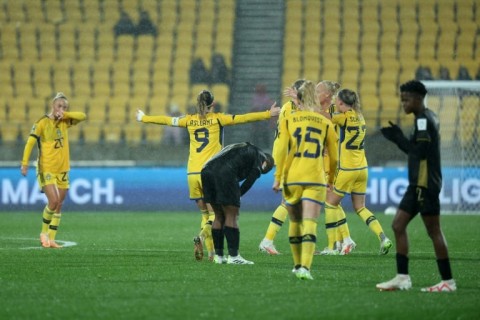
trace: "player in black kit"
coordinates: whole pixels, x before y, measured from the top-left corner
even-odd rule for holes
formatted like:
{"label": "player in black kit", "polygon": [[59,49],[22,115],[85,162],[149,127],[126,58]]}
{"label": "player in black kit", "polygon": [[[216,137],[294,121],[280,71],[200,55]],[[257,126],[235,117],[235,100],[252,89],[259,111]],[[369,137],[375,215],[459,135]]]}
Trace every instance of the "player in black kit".
{"label": "player in black kit", "polygon": [[[247,192],[261,175],[269,172],[272,168],[274,164],[274,160],[270,154],[265,153],[257,147],[247,142],[234,144],[227,146],[209,160],[204,166],[201,172],[201,177],[203,188],[205,202],[211,204],[215,213],[215,218],[212,228],[212,233],[215,251],[214,262],[220,264],[253,264],[253,262],[245,259],[238,253],[239,248],[240,234],[237,222],[239,214],[240,202],[240,197]],[[224,246],[224,236],[227,240],[229,257],[225,258],[223,252]]]}
{"label": "player in black kit", "polygon": [[452,276],[447,246],[440,224],[440,203],[439,196],[442,185],[439,122],[436,115],[423,104],[427,91],[423,83],[413,80],[400,85],[401,103],[406,114],[413,113],[415,117],[414,130],[409,140],[404,136],[402,130],[396,125],[390,122],[390,127],[381,128],[382,134],[389,140],[393,142],[408,155],[408,171],[409,185],[400,203],[392,225],[396,241],[396,252],[397,275],[392,280],[375,285],[379,290],[409,290],[412,286],[408,270],[408,255],[409,247],[406,229],[411,220],[420,212],[424,224],[433,243],[438,267],[442,281],[434,286],[422,288],[422,292],[451,292],[456,290],[456,284]]}

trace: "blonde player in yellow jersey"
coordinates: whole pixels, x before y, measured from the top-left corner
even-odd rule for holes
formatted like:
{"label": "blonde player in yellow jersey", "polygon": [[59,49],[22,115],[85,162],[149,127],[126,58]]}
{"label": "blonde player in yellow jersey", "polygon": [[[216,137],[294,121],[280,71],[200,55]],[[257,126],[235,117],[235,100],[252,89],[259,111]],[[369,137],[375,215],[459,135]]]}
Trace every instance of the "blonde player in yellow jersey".
{"label": "blonde player in yellow jersey", "polygon": [[61,219],[61,211],[63,202],[67,194],[69,187],[69,180],[70,162],[69,149],[68,128],[86,119],[86,115],[81,112],[68,112],[69,103],[66,97],[63,93],[59,92],[53,99],[51,112],[40,119],[34,124],[26,143],[21,163],[21,175],[26,176],[28,172],[28,165],[32,150],[36,143],[38,148],[37,171],[37,179],[41,190],[45,193],[48,202],[43,211],[43,217],[42,230],[40,234],[41,245],[46,248],[60,248],[61,246],[55,242],[56,233]]}
{"label": "blonde player in yellow jersey", "polygon": [[202,90],[197,97],[197,113],[181,117],[159,116],[147,116],[139,109],[136,116],[137,121],[186,128],[189,133],[190,145],[187,169],[189,192],[190,199],[196,201],[198,207],[202,215],[201,228],[200,236],[194,238],[195,250],[195,257],[198,261],[203,259],[203,245],[201,239],[203,239],[208,251],[208,258],[213,261],[214,253],[213,241],[211,231],[212,223],[214,219],[214,212],[210,205],[205,203],[203,199],[203,193],[200,174],[203,166],[210,158],[221,150],[223,141],[223,130],[225,126],[241,124],[257,121],[266,120],[279,115],[280,109],[275,102],[268,111],[261,112],[257,112],[240,115],[234,115],[214,112],[214,96],[209,90]]}
{"label": "blonde player in yellow jersey", "polygon": [[[332,122],[340,127],[340,140],[338,168],[335,175],[333,191],[327,194],[326,210],[344,210],[338,205],[345,195],[350,194],[351,196],[353,207],[357,214],[377,236],[380,242],[380,254],[387,254],[389,250],[393,245],[391,241],[385,234],[379,222],[373,214],[365,206],[365,201],[368,177],[368,166],[364,146],[364,142],[366,131],[366,126],[364,118],[361,112],[359,98],[355,91],[347,89],[342,89],[337,93],[335,104],[339,112],[332,115]],[[341,253],[342,255],[349,254],[356,246],[355,242],[348,237],[343,242]]]}
{"label": "blonde player in yellow jersey", "polygon": [[[331,210],[326,204],[325,209],[325,228],[328,242],[327,247],[320,251],[315,251],[315,254],[324,255],[337,255],[341,253],[342,247],[343,239],[350,239],[350,234],[344,210]],[[340,84],[336,82],[327,80],[323,80],[317,84],[316,89],[317,97],[321,107],[321,113],[330,119],[335,112],[337,108],[334,103],[334,100],[340,88]],[[326,164],[329,163],[328,153],[324,151],[324,160]],[[338,137],[339,133],[339,126],[335,124],[335,130]],[[326,171],[326,175],[335,174],[335,172],[330,172]],[[327,190],[327,194],[333,191],[329,189]],[[328,166],[326,165],[326,170],[328,170]]]}
{"label": "blonde player in yellow jersey", "polygon": [[282,192],[288,211],[290,220],[289,229],[289,241],[294,263],[293,271],[298,279],[314,280],[310,271],[316,244],[317,222],[326,197],[327,185],[333,183],[333,176],[327,183],[324,165],[322,157],[324,148],[328,149],[330,160],[330,171],[335,170],[337,163],[337,137],[334,130],[333,125],[329,119],[319,113],[318,101],[315,92],[315,84],[307,80],[300,88],[297,95],[299,101],[298,110],[287,115],[280,123],[277,152],[275,180],[272,188],[277,192],[282,188],[279,184],[283,183]]}
{"label": "blonde player in yellow jersey", "polygon": [[[274,244],[274,239],[286,220],[288,213],[283,197],[281,203],[276,209],[273,214],[264,237],[259,246],[260,251],[272,255],[276,255],[280,254]],[[297,109],[297,90],[303,85],[305,81],[304,79],[298,79],[289,87],[284,90],[284,95],[291,99],[282,106],[277,124],[277,129],[275,134],[275,138],[272,151],[272,155],[275,160],[276,156],[276,147],[278,140],[278,136],[279,124],[284,117]]]}

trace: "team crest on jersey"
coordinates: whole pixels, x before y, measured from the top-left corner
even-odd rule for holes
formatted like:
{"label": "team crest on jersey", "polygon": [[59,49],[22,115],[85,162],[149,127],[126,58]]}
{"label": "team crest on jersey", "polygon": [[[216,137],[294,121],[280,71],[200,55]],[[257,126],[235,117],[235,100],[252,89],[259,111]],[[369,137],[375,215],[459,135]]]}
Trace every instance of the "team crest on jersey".
{"label": "team crest on jersey", "polygon": [[62,137],[62,133],[60,129],[58,127],[56,131],[58,137]]}
{"label": "team crest on jersey", "polygon": [[417,127],[419,131],[425,131],[427,128],[427,119],[417,119]]}
{"label": "team crest on jersey", "polygon": [[45,180],[49,181],[51,179],[51,175],[50,174],[46,174],[45,176]]}

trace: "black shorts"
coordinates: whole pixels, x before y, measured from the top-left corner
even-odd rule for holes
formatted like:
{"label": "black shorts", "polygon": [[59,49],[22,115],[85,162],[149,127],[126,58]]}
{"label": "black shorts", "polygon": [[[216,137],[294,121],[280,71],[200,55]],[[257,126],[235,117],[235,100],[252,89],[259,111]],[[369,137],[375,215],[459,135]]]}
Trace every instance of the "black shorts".
{"label": "black shorts", "polygon": [[220,171],[215,171],[208,167],[202,170],[201,175],[202,185],[205,202],[210,204],[227,206],[228,205],[240,207],[240,198],[241,196],[239,184],[235,175],[232,174],[226,170]]}
{"label": "black shorts", "polygon": [[440,215],[440,209],[439,192],[433,192],[428,189],[421,187],[412,186],[408,186],[408,187],[399,205],[399,209],[400,209],[414,216],[419,213],[422,215]]}

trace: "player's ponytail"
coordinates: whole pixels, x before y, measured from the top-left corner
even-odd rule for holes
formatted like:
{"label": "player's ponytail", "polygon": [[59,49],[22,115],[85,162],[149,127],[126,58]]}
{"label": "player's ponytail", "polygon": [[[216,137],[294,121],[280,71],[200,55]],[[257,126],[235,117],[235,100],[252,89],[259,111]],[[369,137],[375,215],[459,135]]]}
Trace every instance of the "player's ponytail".
{"label": "player's ponytail", "polygon": [[205,116],[207,112],[207,108],[213,104],[214,98],[213,94],[209,91],[207,90],[203,90],[198,94],[197,99],[197,109],[198,115],[199,113],[201,117],[205,117]]}
{"label": "player's ponytail", "polygon": [[358,95],[355,91],[348,89],[343,89],[339,91],[337,95],[345,104],[349,106],[360,115],[362,114],[361,109],[360,100]]}

